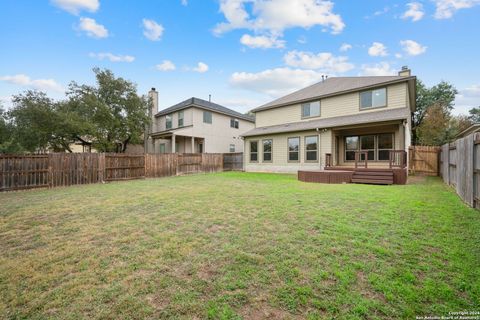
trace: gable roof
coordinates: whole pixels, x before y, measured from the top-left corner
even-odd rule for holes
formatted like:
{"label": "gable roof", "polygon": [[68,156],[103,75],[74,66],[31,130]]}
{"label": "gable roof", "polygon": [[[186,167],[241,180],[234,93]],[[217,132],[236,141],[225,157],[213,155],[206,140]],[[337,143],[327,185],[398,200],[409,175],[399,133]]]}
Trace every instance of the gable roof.
{"label": "gable roof", "polygon": [[215,103],[214,103],[197,98],[193,97],[186,100],[167,108],[162,110],[154,115],[157,117],[169,114],[173,112],[182,110],[191,107],[195,107],[227,115],[236,118],[252,122],[255,122],[255,118],[253,116],[242,114],[238,112]]}
{"label": "gable roof", "polygon": [[[325,80],[304,88],[282,97],[256,108],[251,111],[254,112],[265,110],[297,103],[309,101],[320,98],[338,95],[346,93],[379,86],[380,85],[392,84],[406,81],[410,81],[414,85],[416,78],[415,76],[362,76],[358,77],[332,77]],[[415,91],[413,86],[413,92]]]}
{"label": "gable roof", "polygon": [[335,127],[382,122],[408,119],[410,116],[410,110],[407,108],[395,108],[386,110],[365,112],[358,114],[334,117],[314,120],[289,123],[278,125],[255,128],[243,134],[244,137],[279,133],[290,132],[304,131],[316,129],[325,129]]}

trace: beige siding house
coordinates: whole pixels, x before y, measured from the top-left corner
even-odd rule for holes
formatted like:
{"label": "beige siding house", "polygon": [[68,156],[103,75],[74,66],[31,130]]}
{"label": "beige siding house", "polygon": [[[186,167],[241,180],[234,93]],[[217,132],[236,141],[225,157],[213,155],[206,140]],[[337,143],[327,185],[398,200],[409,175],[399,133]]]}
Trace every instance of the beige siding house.
{"label": "beige siding house", "polygon": [[230,109],[214,103],[193,97],[175,105],[158,112],[158,93],[153,87],[149,94],[152,101],[152,110],[150,111],[152,122],[148,132],[148,138],[146,142],[146,149],[148,153],[218,153],[243,152],[244,145],[241,135],[246,132],[254,129],[254,117],[242,114]]}
{"label": "beige siding house", "polygon": [[245,145],[244,162],[246,171],[290,172],[308,169],[316,170],[323,169],[326,165],[352,167],[357,156],[359,160],[367,157],[369,167],[387,167],[393,150],[407,150],[411,142],[411,115],[415,108],[415,78],[406,67],[396,76],[347,77],[333,77],[285,96],[252,110],[256,118],[256,128],[243,134]]}

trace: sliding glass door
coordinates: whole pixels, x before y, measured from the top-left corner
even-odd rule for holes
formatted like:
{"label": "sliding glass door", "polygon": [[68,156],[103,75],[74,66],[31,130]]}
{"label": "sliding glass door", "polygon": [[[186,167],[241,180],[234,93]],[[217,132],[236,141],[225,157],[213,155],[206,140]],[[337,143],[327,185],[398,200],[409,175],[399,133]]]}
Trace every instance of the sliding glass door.
{"label": "sliding glass door", "polygon": [[[394,133],[383,133],[381,134],[359,135],[346,136],[344,141],[345,149],[344,161],[355,161],[355,151],[363,151],[367,152],[367,157],[368,161],[389,161],[389,153],[394,147]],[[365,155],[361,153],[361,160],[365,161]]]}

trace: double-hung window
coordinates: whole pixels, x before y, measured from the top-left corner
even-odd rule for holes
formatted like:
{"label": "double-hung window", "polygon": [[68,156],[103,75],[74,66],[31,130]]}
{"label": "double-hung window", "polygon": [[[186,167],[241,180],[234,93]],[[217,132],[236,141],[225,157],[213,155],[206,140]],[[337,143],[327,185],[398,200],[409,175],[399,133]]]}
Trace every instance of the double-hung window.
{"label": "double-hung window", "polygon": [[320,115],[320,101],[316,101],[312,102],[304,103],[302,105],[302,118],[315,117],[321,116]]}
{"label": "double-hung window", "polygon": [[314,162],[318,161],[318,136],[309,136],[305,137],[305,143],[306,161],[310,161]]}
{"label": "double-hung window", "polygon": [[258,141],[250,141],[250,162],[257,162],[258,160]]}
{"label": "double-hung window", "polygon": [[234,153],[235,151],[235,144],[230,144],[229,148],[229,152]]}
{"label": "double-hung window", "polygon": [[360,95],[360,110],[365,109],[385,107],[387,103],[386,99],[386,88],[382,88],[378,89],[361,92]]}
{"label": "double-hung window", "polygon": [[288,161],[294,162],[298,162],[300,160],[299,156],[300,148],[300,138],[298,137],[290,137],[292,138],[288,138]]}
{"label": "double-hung window", "polygon": [[271,139],[265,139],[267,140],[263,140],[263,162],[271,162],[272,160],[272,148],[273,140]]}
{"label": "double-hung window", "polygon": [[239,127],[239,120],[237,119],[232,118],[230,121],[230,126],[231,128],[235,128],[238,129]]}
{"label": "double-hung window", "polygon": [[203,111],[203,122],[205,123],[212,124],[212,113],[209,111]]}
{"label": "double-hung window", "polygon": [[166,115],[166,129],[171,129],[172,127],[172,115]]}
{"label": "double-hung window", "polygon": [[179,111],[178,114],[178,127],[183,127],[184,125],[184,111]]}

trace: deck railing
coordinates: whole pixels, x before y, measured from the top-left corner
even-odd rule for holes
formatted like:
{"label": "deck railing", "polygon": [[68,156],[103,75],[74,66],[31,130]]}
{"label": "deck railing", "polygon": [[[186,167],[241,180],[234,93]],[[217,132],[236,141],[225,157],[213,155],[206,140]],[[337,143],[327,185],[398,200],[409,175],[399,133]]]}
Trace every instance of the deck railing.
{"label": "deck railing", "polygon": [[389,155],[389,167],[392,168],[402,168],[402,169],[406,168],[407,162],[407,152],[403,150],[390,150]]}
{"label": "deck railing", "polygon": [[[363,164],[364,168],[368,168],[368,151],[355,151],[355,168],[357,168]],[[362,154],[364,157],[363,161],[362,159]]]}
{"label": "deck railing", "polygon": [[325,156],[325,167],[331,167],[332,165],[332,154],[330,153],[326,153]]}

